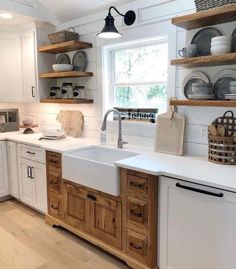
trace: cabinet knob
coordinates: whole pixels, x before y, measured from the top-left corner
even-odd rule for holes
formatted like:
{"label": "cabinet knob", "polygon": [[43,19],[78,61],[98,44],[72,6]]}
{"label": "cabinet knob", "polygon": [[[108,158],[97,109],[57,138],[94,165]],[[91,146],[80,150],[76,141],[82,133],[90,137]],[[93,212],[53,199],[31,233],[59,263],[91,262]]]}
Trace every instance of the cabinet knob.
{"label": "cabinet knob", "polygon": [[34,152],[29,151],[25,152],[31,155],[35,155],[37,153]]}
{"label": "cabinet knob", "polygon": [[89,194],[87,194],[87,198],[92,199],[90,200],[96,201],[97,200],[96,196]]}
{"label": "cabinet knob", "polygon": [[35,98],[36,97],[34,91],[35,87],[33,85],[31,88],[32,97]]}
{"label": "cabinet knob", "polygon": [[143,216],[144,215],[140,212],[136,212],[136,211],[131,209],[130,212],[131,214],[139,218],[142,218]]}
{"label": "cabinet knob", "polygon": [[139,183],[132,181],[130,183],[131,186],[139,188],[144,188],[144,184]]}
{"label": "cabinet knob", "polygon": [[140,246],[138,246],[132,242],[130,242],[130,246],[138,250],[141,250],[143,248]]}

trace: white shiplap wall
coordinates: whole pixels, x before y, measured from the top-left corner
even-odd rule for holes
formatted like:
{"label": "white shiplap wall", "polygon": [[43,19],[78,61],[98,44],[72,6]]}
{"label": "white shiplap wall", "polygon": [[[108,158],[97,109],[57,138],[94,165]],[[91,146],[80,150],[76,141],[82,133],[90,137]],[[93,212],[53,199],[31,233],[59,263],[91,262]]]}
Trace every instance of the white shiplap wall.
{"label": "white shiplap wall", "polygon": [[[109,44],[96,38],[96,34],[102,29],[107,11],[96,14],[81,18],[60,26],[59,29],[63,29],[73,25],[80,34],[81,40],[93,43],[93,48],[86,51],[89,59],[88,70],[94,72],[94,77],[90,78],[73,79],[72,81],[78,84],[85,85],[87,98],[94,98],[94,104],[88,105],[67,105],[45,104],[28,104],[26,110],[39,118],[39,122],[42,128],[59,126],[56,120],[56,114],[62,109],[79,109],[84,113],[85,117],[84,136],[97,137],[100,133],[100,129],[103,112],[103,92],[104,90],[102,82],[102,46]],[[169,59],[177,57],[176,51],[186,45],[186,41],[189,42],[194,34],[197,30],[193,30],[188,32],[171,25],[170,20],[172,17],[195,12],[194,1],[176,0],[164,0],[160,1],[150,0],[141,0],[118,7],[121,12],[125,12],[129,9],[134,9],[138,16],[137,20],[133,26],[127,27],[123,25],[121,17],[115,16],[117,28],[123,33],[123,38],[114,42],[122,42],[163,35],[168,36],[169,44]],[[180,112],[185,114],[187,118],[187,124],[185,140],[185,147],[188,154],[203,155],[207,155],[207,125],[216,117],[221,115],[226,110],[223,108],[205,108],[188,107],[179,109]],[[124,138],[131,143],[151,147],[154,145],[155,126],[146,124],[124,123]],[[185,75],[193,70],[169,67],[168,92],[169,96],[183,97],[182,88],[182,82]],[[196,69],[206,72],[211,78],[218,71],[226,67],[211,67],[207,68]],[[218,28],[225,34],[231,34],[234,27],[233,23],[225,25],[220,25]],[[115,141],[117,135],[114,123],[110,123],[109,136],[110,140]],[[70,53],[71,58],[74,53]]]}

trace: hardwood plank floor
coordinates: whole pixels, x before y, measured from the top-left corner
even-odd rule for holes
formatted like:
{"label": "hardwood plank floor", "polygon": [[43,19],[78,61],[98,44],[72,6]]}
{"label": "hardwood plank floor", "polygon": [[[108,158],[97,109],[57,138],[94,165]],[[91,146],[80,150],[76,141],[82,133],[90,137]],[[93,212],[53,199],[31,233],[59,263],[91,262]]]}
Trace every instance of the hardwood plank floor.
{"label": "hardwood plank floor", "polygon": [[0,268],[3,269],[127,269],[129,268],[121,261],[99,249],[67,231],[61,228],[52,228],[44,223],[44,216],[14,200],[4,202],[0,203]]}

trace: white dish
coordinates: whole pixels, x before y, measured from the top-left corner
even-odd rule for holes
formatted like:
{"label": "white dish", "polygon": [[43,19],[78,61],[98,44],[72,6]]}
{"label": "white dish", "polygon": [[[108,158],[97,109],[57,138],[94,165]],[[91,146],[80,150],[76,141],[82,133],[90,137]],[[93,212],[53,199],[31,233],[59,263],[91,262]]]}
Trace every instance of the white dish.
{"label": "white dish", "polygon": [[210,40],[213,42],[220,41],[224,41],[231,42],[232,41],[232,37],[230,36],[216,36],[218,37],[214,37]]}
{"label": "white dish", "polygon": [[192,99],[196,100],[194,99],[199,100],[211,100],[215,99],[215,96],[211,94],[209,95],[199,95],[193,94],[195,95],[192,94],[188,96],[188,99]]}
{"label": "white dish", "polygon": [[192,87],[192,91],[194,95],[205,95],[203,94],[207,95],[210,95],[212,91],[212,87],[207,87],[201,86],[203,87]]}
{"label": "white dish", "polygon": [[231,94],[236,94],[236,86],[232,86],[234,87],[230,86],[229,90]]}
{"label": "white dish", "polygon": [[230,84],[230,86],[236,86],[236,81],[231,81]]}
{"label": "white dish", "polygon": [[73,69],[73,65],[69,64],[55,64],[53,65],[53,69],[55,72],[59,72],[72,71]]}
{"label": "white dish", "polygon": [[231,42],[225,41],[214,41],[216,42],[211,42],[211,46],[222,45],[231,46]]}
{"label": "white dish", "polygon": [[225,99],[232,100],[236,100],[236,94],[226,94],[225,97]]}
{"label": "white dish", "polygon": [[197,71],[196,72],[192,72],[187,75],[184,79],[183,84],[183,89],[185,97],[186,97],[187,99],[189,94],[193,94],[192,89],[192,85],[193,83],[197,83],[199,84],[204,83],[209,84],[210,82],[209,78],[208,77],[205,73]]}
{"label": "white dish", "polygon": [[65,135],[64,131],[62,130],[57,129],[53,129],[51,130],[42,130],[41,132],[44,137],[61,137]]}
{"label": "white dish", "polygon": [[214,55],[221,54],[230,53],[231,51],[231,46],[219,45],[215,45],[217,46],[211,46],[211,54]]}

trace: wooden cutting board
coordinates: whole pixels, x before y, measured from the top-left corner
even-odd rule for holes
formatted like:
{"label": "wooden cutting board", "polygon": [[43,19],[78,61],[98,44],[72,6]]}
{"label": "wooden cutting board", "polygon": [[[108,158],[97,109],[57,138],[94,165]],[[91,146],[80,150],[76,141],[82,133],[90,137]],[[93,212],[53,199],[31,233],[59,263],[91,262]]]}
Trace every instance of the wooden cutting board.
{"label": "wooden cutting board", "polygon": [[174,112],[170,109],[169,109],[167,113],[162,114],[158,116],[157,121],[156,133],[155,140],[155,151],[170,154],[179,155],[183,155],[184,134],[185,128],[185,116],[181,114]]}

